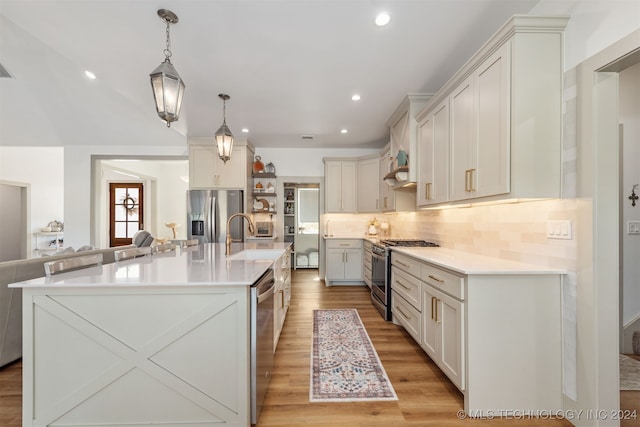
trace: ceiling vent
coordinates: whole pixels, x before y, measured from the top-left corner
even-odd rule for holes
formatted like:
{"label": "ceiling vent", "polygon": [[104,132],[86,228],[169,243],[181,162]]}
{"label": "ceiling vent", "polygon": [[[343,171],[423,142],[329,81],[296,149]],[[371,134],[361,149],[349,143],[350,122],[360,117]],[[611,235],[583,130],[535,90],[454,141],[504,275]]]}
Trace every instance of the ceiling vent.
{"label": "ceiling vent", "polygon": [[301,139],[304,141],[312,141],[314,140],[314,136],[312,135],[301,135]]}
{"label": "ceiling vent", "polygon": [[6,69],[1,63],[0,65],[0,78],[13,78],[13,77]]}

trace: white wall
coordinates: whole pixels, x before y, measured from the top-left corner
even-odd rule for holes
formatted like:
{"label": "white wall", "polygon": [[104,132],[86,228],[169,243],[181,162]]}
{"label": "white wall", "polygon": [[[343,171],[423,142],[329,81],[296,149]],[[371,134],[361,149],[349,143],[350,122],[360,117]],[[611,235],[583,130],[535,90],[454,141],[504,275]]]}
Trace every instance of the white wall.
{"label": "white wall", "polygon": [[571,17],[565,32],[565,70],[571,69],[581,62],[637,29],[640,28],[640,2],[636,0],[541,0],[528,14],[533,15],[567,15]]}
{"label": "white wall", "polygon": [[[564,378],[565,391],[564,410],[588,411],[595,408],[608,412],[618,409],[618,312],[618,298],[617,267],[617,194],[611,194],[610,189],[617,187],[617,157],[614,136],[605,145],[601,130],[595,133],[596,122],[601,125],[603,109],[598,107],[602,100],[595,101],[594,89],[598,91],[597,96],[604,95],[608,88],[594,85],[595,70],[638,47],[637,32],[640,28],[640,2],[611,0],[569,1],[542,0],[530,13],[571,15],[565,34],[565,77],[572,77],[565,81],[564,154],[574,155],[573,159],[565,159],[563,166],[572,166],[572,176],[565,176],[565,184],[575,182],[576,206],[577,265],[575,286],[563,293],[563,307],[574,306],[573,313],[563,313],[564,367],[566,375],[568,367],[573,374]],[[612,419],[591,419],[584,417],[572,420],[576,426],[619,425]],[[569,350],[567,337],[573,340],[574,353]],[[568,141],[575,144],[566,151]],[[613,104],[608,112],[616,114]]]}
{"label": "white wall", "polygon": [[[0,147],[0,180],[30,184],[30,204],[29,233],[37,232],[53,220],[65,222],[64,212],[64,180],[63,176],[64,166],[64,149],[60,147]],[[31,247],[35,249],[35,241],[32,236],[28,237],[32,239]]]}
{"label": "white wall", "polygon": [[370,154],[379,153],[381,149],[348,149],[292,148],[270,148],[256,147],[255,154],[261,156],[263,163],[272,162],[276,169],[276,174],[279,176],[295,177],[300,176],[324,176],[324,165],[322,161],[322,157],[354,157],[365,156]]}
{"label": "white wall", "polygon": [[96,229],[91,217],[91,202],[92,182],[91,169],[92,155],[97,155],[118,157],[139,156],[189,156],[185,140],[184,146],[168,147],[164,146],[67,146],[64,151],[64,203],[66,216],[65,237],[65,244],[75,247],[90,243],[95,245],[99,233]]}
{"label": "white wall", "polygon": [[[109,243],[108,224],[108,185],[112,182],[142,182],[144,186],[144,228],[155,237],[173,239],[171,230],[164,225],[170,222],[181,224],[176,230],[176,239],[186,239],[185,221],[186,217],[186,192],[188,188],[188,183],[181,179],[181,175],[188,177],[188,160],[184,160],[137,160],[133,161],[113,160],[100,161],[101,179],[102,183],[97,194],[96,208],[99,234],[96,240],[96,246],[107,247]],[[138,177],[124,175],[115,171],[127,173]]]}
{"label": "white wall", "polygon": [[[622,277],[622,320],[623,326],[640,317],[640,253],[640,235],[627,235],[626,230],[628,221],[640,221],[640,200],[636,201],[636,206],[632,207],[629,198],[633,184],[640,184],[640,63],[619,72],[619,101],[620,105],[619,112],[620,122],[623,126],[622,151],[622,176],[620,192],[621,210],[621,224],[622,262],[623,266]],[[640,195],[640,185],[636,190],[636,194]]]}

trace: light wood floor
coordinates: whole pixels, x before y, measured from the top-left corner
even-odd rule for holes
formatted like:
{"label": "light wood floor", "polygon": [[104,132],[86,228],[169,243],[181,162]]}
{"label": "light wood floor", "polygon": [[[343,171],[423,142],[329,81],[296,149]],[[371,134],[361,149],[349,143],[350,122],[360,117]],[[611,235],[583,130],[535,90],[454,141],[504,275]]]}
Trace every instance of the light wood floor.
{"label": "light wood floor", "polygon": [[[297,270],[292,272],[293,286],[292,302],[277,350],[272,380],[258,426],[301,426],[305,425],[334,427],[457,426],[571,426],[567,420],[459,420],[456,414],[463,406],[463,397],[402,328],[384,321],[370,304],[368,289],[363,287],[325,287],[322,282],[314,280],[318,270]],[[319,308],[356,308],[363,322],[398,396],[398,401],[344,403],[309,403],[309,377],[312,319],[312,310]],[[18,361],[0,369],[0,427],[21,427],[21,386],[22,364]],[[640,392],[622,392],[621,408],[640,411]],[[621,422],[622,427],[640,426],[640,412],[637,419]]]}

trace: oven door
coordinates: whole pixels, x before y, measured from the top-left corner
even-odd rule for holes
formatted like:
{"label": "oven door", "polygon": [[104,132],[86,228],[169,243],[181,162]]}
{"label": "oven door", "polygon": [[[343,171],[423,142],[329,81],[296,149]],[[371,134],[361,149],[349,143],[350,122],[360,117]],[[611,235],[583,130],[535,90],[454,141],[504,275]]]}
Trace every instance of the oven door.
{"label": "oven door", "polygon": [[390,320],[388,301],[387,288],[387,256],[374,253],[372,253],[372,279],[371,296],[373,305],[380,313],[385,320]]}

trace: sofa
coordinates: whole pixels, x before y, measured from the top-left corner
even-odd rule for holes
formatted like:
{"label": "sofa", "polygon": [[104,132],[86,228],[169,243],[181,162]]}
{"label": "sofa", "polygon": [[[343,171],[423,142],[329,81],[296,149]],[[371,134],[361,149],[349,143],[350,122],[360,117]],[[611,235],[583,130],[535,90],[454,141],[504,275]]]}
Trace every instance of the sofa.
{"label": "sofa", "polygon": [[0,262],[0,367],[20,358],[22,354],[22,288],[9,288],[8,284],[37,278],[45,275],[44,264],[49,261],[93,254],[103,254],[103,264],[114,263],[114,251],[123,249],[137,247],[134,245],[102,249],[97,249],[58,254],[46,257]]}

